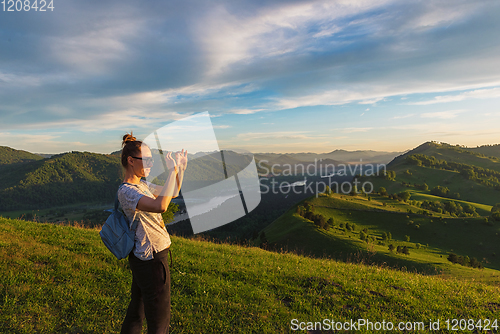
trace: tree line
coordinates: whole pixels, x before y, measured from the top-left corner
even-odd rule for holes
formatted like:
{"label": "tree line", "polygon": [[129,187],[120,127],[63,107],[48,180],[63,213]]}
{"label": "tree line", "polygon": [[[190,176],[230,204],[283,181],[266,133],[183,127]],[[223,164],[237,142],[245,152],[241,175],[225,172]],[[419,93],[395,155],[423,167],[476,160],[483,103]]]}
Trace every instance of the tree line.
{"label": "tree line", "polygon": [[466,164],[454,162],[449,162],[445,160],[439,160],[434,157],[421,154],[413,154],[406,157],[406,162],[413,165],[459,172],[465,179],[472,180],[487,186],[492,187],[497,190],[500,190],[500,172],[494,170]]}
{"label": "tree line", "polygon": [[112,202],[116,194],[117,189],[122,180],[122,170],[119,157],[85,152],[72,152],[57,155],[39,162],[32,163],[32,169],[26,173],[12,174],[12,177],[19,178],[15,185],[0,190],[0,210],[38,209],[73,204],[81,202]]}

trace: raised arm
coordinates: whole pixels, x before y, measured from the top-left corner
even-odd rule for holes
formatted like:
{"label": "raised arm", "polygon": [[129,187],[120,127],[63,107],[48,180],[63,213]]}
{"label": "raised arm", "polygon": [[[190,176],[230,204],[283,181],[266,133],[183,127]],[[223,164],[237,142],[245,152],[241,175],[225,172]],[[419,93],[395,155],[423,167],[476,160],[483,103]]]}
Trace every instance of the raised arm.
{"label": "raised arm", "polygon": [[177,163],[171,155],[171,152],[167,152],[166,158],[167,166],[169,170],[167,180],[155,199],[145,196],[141,197],[137,205],[137,209],[144,211],[158,213],[162,213],[167,210],[171,200],[174,196],[174,193],[178,193],[178,189],[180,189],[180,184],[177,188],[176,185],[178,183],[178,171],[183,167],[178,167]]}
{"label": "raised arm", "polygon": [[187,167],[187,160],[188,162],[187,153],[187,149],[186,151],[182,150],[181,152],[176,152],[176,163],[178,168],[176,192],[175,192],[173,197],[177,197],[181,188],[185,171]]}

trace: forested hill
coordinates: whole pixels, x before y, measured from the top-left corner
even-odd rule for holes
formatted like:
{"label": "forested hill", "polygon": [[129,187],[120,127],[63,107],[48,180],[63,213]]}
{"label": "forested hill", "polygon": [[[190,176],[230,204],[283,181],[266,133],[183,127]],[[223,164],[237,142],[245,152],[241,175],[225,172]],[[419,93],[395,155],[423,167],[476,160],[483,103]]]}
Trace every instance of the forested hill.
{"label": "forested hill", "polygon": [[492,157],[496,157],[500,158],[500,144],[497,144],[493,145],[485,145],[474,148],[467,149],[473,152],[480,153],[487,156]]}
{"label": "forested hill", "polygon": [[479,167],[485,169],[489,169],[500,172],[500,156],[494,152],[498,150],[497,145],[489,146],[481,146],[483,147],[473,149],[458,145],[451,145],[446,143],[426,142],[404,154],[397,157],[389,163],[388,167],[393,169],[400,165],[405,164],[410,156],[415,155],[423,155],[431,158],[437,161],[445,161],[448,163],[452,163]]}
{"label": "forested hill", "polygon": [[0,146],[0,165],[19,163],[34,161],[44,159],[40,156],[35,154],[20,150],[13,149],[9,147],[4,146]]}
{"label": "forested hill", "polygon": [[37,209],[84,202],[112,202],[119,184],[122,178],[122,172],[119,157],[115,156],[84,152],[72,152],[56,155],[50,158],[34,161],[25,162],[21,164],[5,164],[0,166],[0,210]]}

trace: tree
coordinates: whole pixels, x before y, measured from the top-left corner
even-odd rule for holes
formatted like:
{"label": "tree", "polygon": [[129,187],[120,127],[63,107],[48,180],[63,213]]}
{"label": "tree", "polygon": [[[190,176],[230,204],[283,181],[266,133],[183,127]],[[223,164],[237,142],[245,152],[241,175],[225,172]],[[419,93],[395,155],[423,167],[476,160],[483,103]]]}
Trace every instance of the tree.
{"label": "tree", "polygon": [[171,202],[169,204],[166,212],[162,213],[162,217],[164,221],[165,224],[168,224],[174,220],[174,215],[178,210],[179,212],[179,206],[176,204]]}
{"label": "tree", "polygon": [[491,215],[492,219],[496,221],[500,221],[500,212],[496,212]]}
{"label": "tree", "polygon": [[396,176],[396,172],[394,171],[387,171],[385,174],[386,179],[388,180],[395,181]]}
{"label": "tree", "polygon": [[452,253],[450,253],[447,259],[451,262],[453,263],[457,263],[458,262],[458,258],[456,254]]}
{"label": "tree", "polygon": [[378,191],[379,194],[383,196],[387,196],[387,191],[384,187],[380,187]]}
{"label": "tree", "polygon": [[302,206],[297,206],[296,213],[300,215],[301,216],[305,215],[304,214],[304,207]]}
{"label": "tree", "polygon": [[491,216],[492,220],[499,221],[500,221],[500,203],[498,203],[494,205],[491,210]]}
{"label": "tree", "polygon": [[409,250],[407,246],[403,246],[402,251],[402,253],[406,255],[410,255]]}
{"label": "tree", "polygon": [[410,236],[406,235],[405,236],[405,240],[406,242],[410,242]]}
{"label": "tree", "polygon": [[404,191],[398,194],[399,199],[400,197],[404,202],[405,200],[405,202],[409,200],[411,196],[411,193],[408,191]]}
{"label": "tree", "polygon": [[324,193],[329,196],[333,193],[332,192],[329,186],[326,186],[325,192]]}
{"label": "tree", "polygon": [[473,169],[474,168],[469,167],[461,170],[460,173],[463,177],[469,180],[473,180],[477,178],[477,176]]}
{"label": "tree", "polygon": [[331,227],[335,226],[334,225],[334,219],[331,217],[330,217],[327,222],[327,224]]}
{"label": "tree", "polygon": [[500,203],[498,203],[494,205],[491,210],[491,213],[498,212],[500,212]]}
{"label": "tree", "polygon": [[449,190],[447,187],[443,187],[438,185],[439,186],[434,187],[430,192],[431,194],[436,196],[445,197],[449,194]]}
{"label": "tree", "polygon": [[322,215],[319,214],[317,218],[319,222],[319,226],[321,229],[325,229],[326,223],[326,218]]}
{"label": "tree", "polygon": [[390,244],[388,248],[389,250],[389,251],[393,252],[395,248],[396,247],[392,244]]}

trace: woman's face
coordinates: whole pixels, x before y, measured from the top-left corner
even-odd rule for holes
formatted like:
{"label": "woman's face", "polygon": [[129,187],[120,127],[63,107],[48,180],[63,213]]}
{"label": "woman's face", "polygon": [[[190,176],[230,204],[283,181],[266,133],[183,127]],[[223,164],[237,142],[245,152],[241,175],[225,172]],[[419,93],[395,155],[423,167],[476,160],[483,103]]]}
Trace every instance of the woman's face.
{"label": "woman's face", "polygon": [[140,177],[147,177],[150,173],[151,168],[153,165],[153,160],[151,152],[149,148],[145,146],[143,146],[140,154],[135,157],[133,157],[134,163],[133,161],[133,166],[135,174]]}

